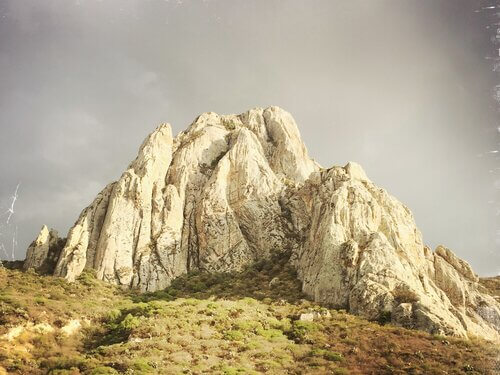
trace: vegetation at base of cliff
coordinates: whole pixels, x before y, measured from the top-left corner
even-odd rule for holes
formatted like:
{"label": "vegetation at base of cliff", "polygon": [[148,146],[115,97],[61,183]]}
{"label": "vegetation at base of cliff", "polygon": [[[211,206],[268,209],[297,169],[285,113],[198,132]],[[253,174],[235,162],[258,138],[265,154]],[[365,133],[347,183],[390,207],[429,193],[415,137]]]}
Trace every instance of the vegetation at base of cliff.
{"label": "vegetation at base of cliff", "polygon": [[[153,293],[141,294],[120,289],[97,280],[91,272],[84,272],[76,283],[67,283],[62,279],[0,268],[0,374],[83,374],[94,375],[117,374],[325,374],[492,374],[498,371],[499,352],[493,344],[478,340],[463,340],[436,336],[389,325],[380,325],[349,314],[344,311],[328,310],[305,299],[293,270],[288,266],[286,257],[276,256],[269,261],[262,261],[238,273],[228,274],[195,273],[179,278],[167,289]],[[83,328],[71,334],[64,333],[69,322],[78,318]],[[318,310],[323,317],[311,321],[299,320],[300,314]],[[13,335],[15,326],[27,327]],[[11,334],[11,340],[6,340],[5,334]]]}

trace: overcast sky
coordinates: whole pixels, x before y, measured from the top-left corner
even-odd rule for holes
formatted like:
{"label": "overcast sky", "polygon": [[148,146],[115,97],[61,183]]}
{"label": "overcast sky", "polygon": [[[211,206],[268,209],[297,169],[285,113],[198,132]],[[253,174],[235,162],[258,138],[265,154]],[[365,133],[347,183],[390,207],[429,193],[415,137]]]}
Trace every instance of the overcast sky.
{"label": "overcast sky", "polygon": [[495,55],[487,11],[475,12],[486,2],[471,0],[328,0],[324,1],[220,0],[190,1],[0,0],[0,206],[5,213],[16,186],[20,181],[19,195],[9,227],[3,226],[1,240],[10,256],[13,232],[18,228],[17,258],[24,258],[25,250],[43,224],[56,228],[64,236],[83,208],[89,204],[104,185],[118,177],[134,157],[143,138],[161,122],[171,122],[175,133],[182,131],[200,112],[239,113],[253,107],[279,105],[294,115],[311,156],[324,166],[343,165],[350,160],[360,162],[372,180],[410,207],[428,245],[443,244],[471,263],[478,273],[491,276],[500,272],[500,179],[498,113],[491,93],[499,77],[485,57]]}

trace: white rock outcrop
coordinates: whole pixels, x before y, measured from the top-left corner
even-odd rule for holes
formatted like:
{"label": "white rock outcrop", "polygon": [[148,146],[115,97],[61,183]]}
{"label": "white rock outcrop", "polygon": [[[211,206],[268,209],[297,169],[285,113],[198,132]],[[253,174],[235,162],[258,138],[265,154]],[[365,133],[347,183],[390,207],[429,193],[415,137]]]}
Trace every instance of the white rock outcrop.
{"label": "white rock outcrop", "polygon": [[344,167],[335,167],[315,173],[292,196],[287,205],[291,210],[294,226],[301,237],[299,250],[295,252],[293,261],[303,284],[303,290],[316,301],[347,309],[351,312],[372,319],[391,318],[394,323],[435,333],[461,336],[474,335],[498,339],[500,311],[498,303],[492,297],[479,292],[478,278],[466,262],[458,258],[449,250],[441,246],[433,253],[423,245],[422,238],[409,209],[387,193],[373,184],[357,164],[350,163]]}
{"label": "white rock outcrop", "polygon": [[[276,107],[253,109],[240,115],[221,116],[214,113],[203,113],[183,132],[173,139],[169,124],[163,124],[146,138],[136,158],[117,182],[109,184],[82,213],[70,232],[52,273],[72,281],[86,268],[96,270],[98,278],[126,287],[152,291],[167,287],[174,278],[192,270],[219,271],[237,270],[276,251],[292,253],[290,260],[297,270],[304,292],[316,301],[348,310],[371,319],[391,319],[394,323],[438,333],[466,336],[475,335],[493,339],[499,339],[500,306],[492,297],[480,292],[477,277],[468,264],[442,246],[433,252],[425,246],[409,209],[371,182],[358,164],[349,162],[345,167],[322,168],[309,157],[294,120],[288,112]],[[29,250],[25,267],[43,263],[48,234],[43,231]]]}
{"label": "white rock outcrop", "polygon": [[39,272],[50,272],[56,262],[57,262],[60,255],[60,240],[57,231],[51,229],[50,231],[47,226],[44,225],[35,240],[31,244],[27,250],[26,254],[26,258],[23,264],[23,270],[33,269]]}

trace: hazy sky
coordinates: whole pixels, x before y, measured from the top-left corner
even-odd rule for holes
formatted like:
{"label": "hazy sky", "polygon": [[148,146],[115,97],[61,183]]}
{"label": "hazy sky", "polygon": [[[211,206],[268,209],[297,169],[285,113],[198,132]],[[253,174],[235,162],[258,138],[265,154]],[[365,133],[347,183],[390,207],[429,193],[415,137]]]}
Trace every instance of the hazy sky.
{"label": "hazy sky", "polygon": [[161,122],[171,122],[176,133],[184,129],[201,112],[240,113],[252,107],[278,105],[293,113],[311,155],[325,167],[358,161],[373,181],[410,207],[428,245],[443,244],[471,263],[478,273],[491,276],[500,272],[500,179],[498,113],[491,93],[499,77],[485,57],[495,55],[487,11],[476,12],[486,1],[464,0],[340,0],[312,1],[232,0],[222,1],[0,0],[0,206],[4,213],[19,181],[19,198],[9,227],[0,228],[7,253],[11,251],[13,231],[18,228],[17,258],[24,258],[25,249],[44,223],[65,234],[82,210],[105,184],[117,178],[134,157],[143,138]]}

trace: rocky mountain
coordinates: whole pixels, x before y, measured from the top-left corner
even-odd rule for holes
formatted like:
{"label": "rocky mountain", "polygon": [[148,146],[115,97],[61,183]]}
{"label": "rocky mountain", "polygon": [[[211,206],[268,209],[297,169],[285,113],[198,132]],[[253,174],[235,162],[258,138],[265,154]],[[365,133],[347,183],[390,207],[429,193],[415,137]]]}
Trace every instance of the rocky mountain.
{"label": "rocky mountain", "polygon": [[28,251],[25,267],[54,274],[72,281],[86,269],[94,269],[100,279],[129,288],[151,291],[166,288],[177,277],[192,271],[222,272],[236,271],[275,252],[288,253],[306,294],[319,303],[348,310],[369,319],[388,320],[396,324],[440,334],[483,337],[496,340],[500,338],[500,304],[478,283],[479,279],[467,263],[442,246],[433,251],[425,246],[410,210],[385,191],[371,182],[359,165],[350,162],[344,167],[322,168],[309,157],[292,116],[280,108],[253,109],[240,115],[201,114],[189,127],[174,138],[168,124],[161,125],[144,141],[136,158],[118,180],[106,186],[81,214],[64,242],[45,227]]}

